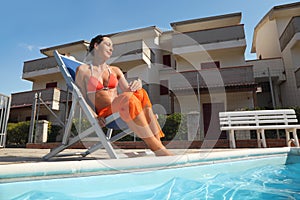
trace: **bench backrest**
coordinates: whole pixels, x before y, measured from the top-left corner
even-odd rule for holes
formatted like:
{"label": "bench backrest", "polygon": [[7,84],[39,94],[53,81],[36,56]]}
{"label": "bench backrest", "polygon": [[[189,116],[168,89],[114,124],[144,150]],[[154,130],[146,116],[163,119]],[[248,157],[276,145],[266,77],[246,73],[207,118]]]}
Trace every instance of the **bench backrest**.
{"label": "bench backrest", "polygon": [[244,126],[242,125],[251,126],[257,126],[271,124],[282,124],[287,125],[291,123],[296,123],[298,122],[297,117],[295,113],[295,110],[291,109],[280,109],[276,110],[264,110],[244,111],[219,112],[220,123],[221,128],[222,127],[235,126]]}

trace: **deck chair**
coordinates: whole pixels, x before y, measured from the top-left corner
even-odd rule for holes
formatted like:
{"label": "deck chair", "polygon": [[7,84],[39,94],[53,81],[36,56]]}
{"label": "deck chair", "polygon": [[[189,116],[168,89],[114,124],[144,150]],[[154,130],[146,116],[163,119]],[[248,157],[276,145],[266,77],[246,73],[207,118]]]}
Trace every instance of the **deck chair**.
{"label": "deck chair", "polygon": [[[44,160],[47,160],[53,157],[57,157],[77,155],[85,156],[101,148],[105,149],[110,157],[111,158],[119,158],[111,144],[111,143],[120,139],[128,135],[133,133],[128,127],[125,122],[121,119],[119,114],[115,113],[110,116],[106,117],[106,123],[107,133],[105,134],[102,129],[97,120],[94,116],[91,108],[83,97],[79,89],[75,83],[75,78],[76,68],[84,63],[69,58],[60,54],[56,51],[54,51],[54,56],[58,64],[58,66],[66,82],[68,88],[72,93],[72,103],[68,119],[66,124],[62,141],[61,145],[51,150],[48,154],[43,157]],[[95,133],[100,141],[83,152],[79,153],[71,154],[66,154],[60,153],[64,150],[79,141]],[[87,119],[91,126],[82,132],[79,132],[77,136],[72,137],[71,130],[72,125],[74,117],[75,109],[77,109],[80,108],[82,113],[84,113]],[[112,132],[117,129],[123,131],[112,137]]]}

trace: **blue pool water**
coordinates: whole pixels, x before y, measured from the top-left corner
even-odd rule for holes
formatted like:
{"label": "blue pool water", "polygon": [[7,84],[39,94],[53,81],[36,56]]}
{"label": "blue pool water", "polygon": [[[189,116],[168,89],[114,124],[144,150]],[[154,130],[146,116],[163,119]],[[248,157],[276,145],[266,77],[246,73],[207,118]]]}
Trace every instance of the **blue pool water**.
{"label": "blue pool water", "polygon": [[285,164],[287,157],[274,157],[240,161],[221,163],[210,165],[201,165],[178,168],[164,169],[140,172],[81,177],[56,179],[17,182],[0,184],[0,199],[29,200],[47,199],[56,200],[67,200],[71,199],[84,200],[108,199],[113,200],[130,199],[134,200],[153,199],[157,200],[168,199],[176,200],[191,199],[241,199],[245,200],[250,199],[300,199],[300,168],[299,155],[294,158],[289,157],[289,160],[295,160],[298,162],[288,162],[291,164]]}

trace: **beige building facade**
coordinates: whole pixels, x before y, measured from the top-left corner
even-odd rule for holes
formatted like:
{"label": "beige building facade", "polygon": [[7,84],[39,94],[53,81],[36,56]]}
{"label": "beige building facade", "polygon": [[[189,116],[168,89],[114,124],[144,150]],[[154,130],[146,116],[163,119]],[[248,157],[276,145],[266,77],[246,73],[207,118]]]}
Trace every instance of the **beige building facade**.
{"label": "beige building facade", "polygon": [[[270,71],[274,93],[273,94],[274,98],[273,103],[276,107],[281,107],[300,106],[300,3],[298,3],[276,6],[271,9],[261,20],[255,28],[252,44],[252,52],[256,54],[258,59],[257,63],[257,71],[268,74],[267,69]],[[258,66],[264,62],[264,66]]]}

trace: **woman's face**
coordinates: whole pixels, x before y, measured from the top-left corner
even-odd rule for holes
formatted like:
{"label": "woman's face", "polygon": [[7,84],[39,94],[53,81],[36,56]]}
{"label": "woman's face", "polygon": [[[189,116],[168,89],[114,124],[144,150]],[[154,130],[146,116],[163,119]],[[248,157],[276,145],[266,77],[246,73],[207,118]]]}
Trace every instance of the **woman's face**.
{"label": "woman's face", "polygon": [[94,49],[95,47],[96,52],[94,52],[95,54],[96,56],[96,54],[102,58],[102,59],[106,60],[110,58],[112,54],[113,49],[113,45],[111,39],[107,37],[104,37],[101,43],[99,44],[95,44],[95,45]]}

